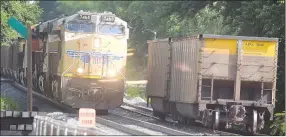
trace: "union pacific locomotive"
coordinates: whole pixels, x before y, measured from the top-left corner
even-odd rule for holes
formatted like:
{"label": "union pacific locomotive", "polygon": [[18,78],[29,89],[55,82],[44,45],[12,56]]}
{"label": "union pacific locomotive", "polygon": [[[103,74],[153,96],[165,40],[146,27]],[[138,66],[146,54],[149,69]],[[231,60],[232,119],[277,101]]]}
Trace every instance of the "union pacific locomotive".
{"label": "union pacific locomotive", "polygon": [[[124,91],[124,84],[127,49],[127,41],[129,37],[129,30],[126,22],[109,12],[99,13],[87,12],[79,11],[78,13],[67,17],[62,17],[41,23],[32,27],[33,39],[32,47],[33,83],[34,89],[48,97],[74,108],[93,108],[97,110],[107,111],[115,108],[121,105],[123,101]],[[26,87],[26,55],[27,47],[22,40],[17,40],[11,47],[1,47],[1,60],[2,74],[13,78]]]}

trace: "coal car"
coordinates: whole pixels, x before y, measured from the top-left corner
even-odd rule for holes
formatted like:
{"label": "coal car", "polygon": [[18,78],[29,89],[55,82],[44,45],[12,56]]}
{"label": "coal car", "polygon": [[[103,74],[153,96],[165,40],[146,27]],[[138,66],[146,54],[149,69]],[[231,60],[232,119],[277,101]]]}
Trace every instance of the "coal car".
{"label": "coal car", "polygon": [[263,128],[265,121],[273,118],[273,112],[275,105],[277,61],[278,38],[235,36],[220,35],[199,34],[201,35],[186,37],[161,39],[148,41],[148,71],[147,98],[151,99],[151,105],[155,115],[163,119],[167,115],[171,115],[173,120],[181,122],[190,122],[199,121],[206,126],[209,126],[215,129],[224,128],[230,128],[233,126],[244,126],[249,131],[254,133]]}

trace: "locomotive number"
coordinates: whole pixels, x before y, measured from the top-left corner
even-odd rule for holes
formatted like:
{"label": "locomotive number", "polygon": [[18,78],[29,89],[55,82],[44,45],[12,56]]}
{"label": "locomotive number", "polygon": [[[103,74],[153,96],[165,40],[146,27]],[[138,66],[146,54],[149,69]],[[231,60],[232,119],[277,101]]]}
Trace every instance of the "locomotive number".
{"label": "locomotive number", "polygon": [[102,16],[101,19],[101,21],[106,22],[114,22],[115,21],[115,17],[111,16]]}
{"label": "locomotive number", "polygon": [[91,18],[91,16],[89,15],[79,15],[80,19],[86,20],[90,20]]}

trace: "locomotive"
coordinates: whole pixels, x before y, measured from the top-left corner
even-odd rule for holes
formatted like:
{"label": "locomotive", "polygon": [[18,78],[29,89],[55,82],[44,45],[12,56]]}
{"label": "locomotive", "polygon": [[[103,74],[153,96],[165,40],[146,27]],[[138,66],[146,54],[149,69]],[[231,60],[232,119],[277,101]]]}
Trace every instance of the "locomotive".
{"label": "locomotive", "polygon": [[264,128],[264,122],[273,118],[273,113],[275,105],[278,44],[278,38],[253,37],[220,35],[200,34],[201,35],[187,37],[160,39],[152,41],[148,41],[148,81],[146,91],[148,100],[151,99],[151,106],[155,116],[164,119],[166,115],[170,115],[173,120],[185,123],[191,123],[198,121],[204,125],[214,129],[218,129],[233,128],[234,126],[245,127],[248,132],[255,133]]}
{"label": "locomotive", "polygon": [[[56,101],[75,108],[93,108],[99,111],[107,112],[109,110],[120,106],[123,102],[125,80],[125,70],[127,54],[127,41],[129,38],[129,29],[126,22],[110,12],[105,12],[101,13],[80,11],[75,14],[70,16],[64,16],[35,25],[31,27],[32,37],[32,62],[33,88],[42,94]],[[26,66],[27,48],[24,41],[20,39],[15,41],[10,47],[1,47],[1,60],[2,74],[11,77],[24,86],[26,86]]]}

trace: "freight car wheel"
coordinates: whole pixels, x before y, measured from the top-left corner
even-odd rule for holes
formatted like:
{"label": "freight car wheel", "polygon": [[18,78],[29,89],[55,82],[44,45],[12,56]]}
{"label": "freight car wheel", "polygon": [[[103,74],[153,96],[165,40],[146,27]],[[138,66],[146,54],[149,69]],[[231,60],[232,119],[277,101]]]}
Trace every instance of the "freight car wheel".
{"label": "freight car wheel", "polygon": [[44,94],[44,78],[41,74],[38,79],[38,85],[40,92]]}
{"label": "freight car wheel", "polygon": [[17,71],[14,71],[14,79],[17,83],[18,79]]}
{"label": "freight car wheel", "polygon": [[6,77],[6,68],[3,68],[3,74],[2,72],[3,75],[1,76]]}
{"label": "freight car wheel", "polygon": [[57,80],[56,79],[52,81],[52,91],[54,99],[60,101],[59,92],[59,84]]}
{"label": "freight car wheel", "polygon": [[165,114],[161,112],[157,111],[153,111],[153,115],[156,117],[157,117],[161,120],[165,120]]}
{"label": "freight car wheel", "polygon": [[8,68],[7,71],[8,69],[7,73],[8,71],[7,75],[8,73],[8,78],[11,79],[11,69]]}
{"label": "freight car wheel", "polygon": [[25,86],[24,76],[24,72],[22,71],[20,71],[20,84],[24,86]]}
{"label": "freight car wheel", "polygon": [[251,130],[253,130],[250,132],[255,133],[257,132],[257,125],[258,115],[256,110],[253,110],[252,119],[252,126]]}
{"label": "freight car wheel", "polygon": [[256,133],[257,131],[257,122],[258,118],[257,111],[255,110],[253,110],[252,114],[249,119],[250,121],[250,122],[246,124],[246,130],[251,133]]}
{"label": "freight car wheel", "polygon": [[10,79],[14,79],[13,70],[10,69],[9,71],[9,75]]}
{"label": "freight car wheel", "polygon": [[20,70],[18,70],[17,73],[17,83],[20,84],[21,84],[20,74]]}
{"label": "freight car wheel", "polygon": [[216,110],[214,111],[213,112],[213,116],[212,114],[213,118],[213,124],[212,122],[213,125],[212,126],[213,130],[218,130],[219,126],[220,114],[221,113],[217,110]]}
{"label": "freight car wheel", "polygon": [[32,78],[32,84],[35,89],[37,89],[37,76],[35,72],[34,71]]}

